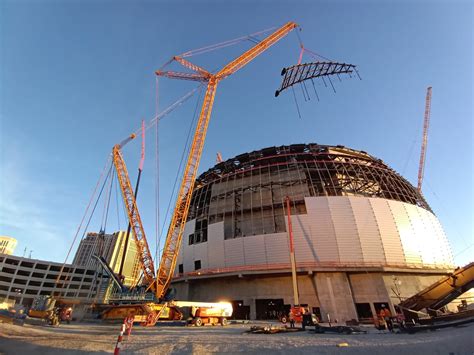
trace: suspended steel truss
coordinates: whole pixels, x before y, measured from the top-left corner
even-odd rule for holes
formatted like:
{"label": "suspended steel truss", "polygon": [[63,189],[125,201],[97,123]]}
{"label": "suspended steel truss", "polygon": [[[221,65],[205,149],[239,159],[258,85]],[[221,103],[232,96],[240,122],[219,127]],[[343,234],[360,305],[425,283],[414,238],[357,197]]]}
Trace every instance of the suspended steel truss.
{"label": "suspended steel truss", "polygon": [[332,62],[316,62],[312,63],[299,64],[282,69],[283,80],[281,86],[275,93],[276,98],[282,91],[296,84],[309,80],[327,77],[334,75],[357,73],[356,66],[352,64]]}

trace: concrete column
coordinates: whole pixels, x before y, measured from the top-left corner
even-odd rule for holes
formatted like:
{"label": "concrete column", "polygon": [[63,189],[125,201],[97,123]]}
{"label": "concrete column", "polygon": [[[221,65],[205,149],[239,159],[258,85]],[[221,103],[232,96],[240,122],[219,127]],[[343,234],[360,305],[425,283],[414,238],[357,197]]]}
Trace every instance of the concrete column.
{"label": "concrete column", "polygon": [[337,319],[339,323],[352,319],[357,319],[357,314],[351,294],[350,287],[345,273],[318,273],[316,277],[316,282],[318,289],[318,296],[320,303],[321,311],[323,320],[327,321],[327,314],[329,313],[332,322]]}
{"label": "concrete column", "polygon": [[255,320],[256,318],[256,303],[255,298],[249,298],[244,300],[244,304],[249,305],[250,307],[250,318],[251,320]]}

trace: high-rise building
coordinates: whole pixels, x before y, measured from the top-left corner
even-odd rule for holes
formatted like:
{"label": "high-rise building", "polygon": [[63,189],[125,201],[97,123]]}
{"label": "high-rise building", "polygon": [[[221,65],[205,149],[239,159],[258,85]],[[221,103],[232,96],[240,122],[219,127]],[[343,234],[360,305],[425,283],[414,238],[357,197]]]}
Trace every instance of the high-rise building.
{"label": "high-rise building", "polygon": [[[119,231],[112,234],[98,233],[88,233],[86,237],[81,241],[73,261],[73,265],[91,268],[98,268],[97,262],[93,255],[101,256],[105,259],[112,270],[118,274],[120,270],[120,266],[123,258],[126,235],[126,231]],[[134,285],[139,277],[140,265],[136,245],[133,239],[133,234],[131,234],[128,241],[127,250],[122,273],[124,277],[124,285],[129,286]]]}
{"label": "high-rise building", "polygon": [[17,244],[17,240],[11,237],[5,236],[0,236],[0,253],[9,255],[13,255],[15,248]]}

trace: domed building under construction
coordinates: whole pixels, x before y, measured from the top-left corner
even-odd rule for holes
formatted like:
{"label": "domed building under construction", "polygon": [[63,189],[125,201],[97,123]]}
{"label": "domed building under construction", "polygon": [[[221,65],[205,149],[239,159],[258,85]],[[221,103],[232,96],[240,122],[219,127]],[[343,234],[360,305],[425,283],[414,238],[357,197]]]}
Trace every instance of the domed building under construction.
{"label": "domed building under construction", "polygon": [[176,298],[204,301],[228,300],[234,303],[234,313],[237,318],[271,319],[288,310],[293,301],[287,211],[284,200],[288,196],[291,202],[290,215],[294,240],[300,305],[306,305],[323,320],[371,319],[383,304],[393,305],[431,284],[454,269],[450,246],[440,223],[421,194],[410,183],[380,160],[366,153],[341,146],[327,146],[315,144],[296,144],[288,146],[272,147],[240,155],[216,165],[201,175],[196,183],[172,286],[177,290]]}

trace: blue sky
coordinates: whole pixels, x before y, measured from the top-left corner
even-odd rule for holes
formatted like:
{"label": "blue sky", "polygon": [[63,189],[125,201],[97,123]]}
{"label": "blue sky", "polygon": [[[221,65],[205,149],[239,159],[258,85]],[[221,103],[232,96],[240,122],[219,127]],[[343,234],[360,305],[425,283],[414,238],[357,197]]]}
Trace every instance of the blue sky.
{"label": "blue sky", "polygon": [[[155,71],[172,56],[185,51],[294,21],[302,26],[301,38],[308,48],[332,59],[357,64],[363,80],[335,81],[337,93],[320,86],[320,102],[299,100],[302,118],[298,116],[290,91],[276,99],[272,95],[280,83],[280,68],[297,63],[298,41],[294,32],[219,86],[200,169],[205,171],[214,164],[217,150],[226,158],[268,146],[299,143],[339,144],[366,151],[380,158],[416,185],[426,87],[433,86],[432,112],[423,193],[445,228],[458,265],[471,261],[473,250],[473,4],[469,1],[89,1],[4,1],[0,3],[1,43],[0,106],[0,234],[13,236],[20,241],[15,254],[22,255],[25,247],[37,258],[63,261],[102,168],[113,145],[140,126],[140,119],[150,119],[155,113]],[[164,218],[187,132],[197,101],[196,96],[160,123],[160,219]],[[154,168],[154,131],[147,132],[147,158],[138,201],[152,249],[155,245]],[[249,47],[251,42],[220,51],[193,57],[192,61],[210,70],[217,69]],[[163,108],[194,87],[195,83],[162,79],[159,86],[159,106]],[[139,142],[134,142],[123,150],[134,182],[139,158]],[[123,214],[118,217],[112,206],[106,232],[125,227]],[[100,229],[103,206],[100,202],[88,231]]]}

